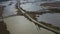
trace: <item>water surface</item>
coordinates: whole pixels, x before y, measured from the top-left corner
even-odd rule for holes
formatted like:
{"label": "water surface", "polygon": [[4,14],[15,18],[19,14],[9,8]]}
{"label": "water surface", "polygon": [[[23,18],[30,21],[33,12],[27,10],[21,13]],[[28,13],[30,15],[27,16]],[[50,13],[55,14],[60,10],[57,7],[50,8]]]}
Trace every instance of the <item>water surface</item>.
{"label": "water surface", "polygon": [[[41,30],[38,33],[36,27],[33,22],[31,22],[25,18],[24,16],[15,16],[15,17],[11,17],[4,19],[5,22],[6,22],[8,30],[10,31],[11,34],[40,34],[41,33],[41,34],[54,34],[54,33],[52,33],[51,31],[45,30],[45,29],[41,28]],[[3,16],[15,15],[14,14],[17,14],[17,12],[16,12],[15,4],[17,3],[15,1],[7,1],[7,2],[3,2],[3,4],[2,5],[5,5],[6,7],[4,8],[4,11],[3,11]],[[23,9],[27,11],[37,11],[43,9],[39,6],[40,5],[40,2],[36,2],[36,3],[26,3],[26,4],[21,4],[21,6]],[[54,19],[53,21],[51,21],[51,24],[52,22],[55,21],[53,24],[56,24],[55,22],[58,22],[58,20],[60,20],[59,18],[60,17],[59,14],[56,15],[56,14],[53,14],[54,15],[54,17],[58,16],[57,18],[54,18],[52,16],[47,16],[50,17]],[[43,17],[41,16],[42,18],[39,18],[39,19],[44,20],[45,19],[45,20],[47,20],[46,16],[43,16]],[[11,5],[9,5],[10,4],[10,2],[13,2]],[[50,18],[48,20],[51,19]],[[50,15],[50,14],[47,14]],[[59,24],[59,23],[56,23]],[[43,18],[44,17],[44,19]],[[58,19],[56,20],[56,19]],[[50,23],[50,22],[49,22]]]}
{"label": "water surface", "polygon": [[59,26],[60,28],[60,13],[48,13],[40,15],[38,15],[40,16],[36,18],[38,19],[36,20],[41,21],[52,24],[56,26]]}

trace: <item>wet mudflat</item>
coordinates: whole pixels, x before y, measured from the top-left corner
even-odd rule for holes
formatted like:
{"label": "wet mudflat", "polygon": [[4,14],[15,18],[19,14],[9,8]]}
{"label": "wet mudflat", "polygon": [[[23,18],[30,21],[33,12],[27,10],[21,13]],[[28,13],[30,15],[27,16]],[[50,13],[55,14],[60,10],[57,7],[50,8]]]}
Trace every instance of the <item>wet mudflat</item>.
{"label": "wet mudflat", "polygon": [[[26,19],[24,16],[17,16],[13,17],[10,17],[3,20],[6,22],[8,30],[9,30],[11,34],[18,34],[16,33],[21,34],[41,34],[39,33],[44,34],[55,34],[51,32],[42,28],[41,29],[39,32],[37,30],[35,24]],[[15,14],[17,14],[15,6],[15,3],[14,3],[11,5],[8,4],[4,9],[4,13],[3,16],[7,16]],[[36,10],[34,11],[39,10],[41,9],[41,7],[34,4],[34,5],[31,3],[27,4],[25,4],[23,5],[22,3],[21,7],[23,8],[28,11],[29,10],[29,11],[33,11]],[[8,5],[9,5],[9,6],[8,7]],[[35,8],[34,9],[34,7],[35,7]],[[28,9],[28,10],[27,10],[27,9]]]}

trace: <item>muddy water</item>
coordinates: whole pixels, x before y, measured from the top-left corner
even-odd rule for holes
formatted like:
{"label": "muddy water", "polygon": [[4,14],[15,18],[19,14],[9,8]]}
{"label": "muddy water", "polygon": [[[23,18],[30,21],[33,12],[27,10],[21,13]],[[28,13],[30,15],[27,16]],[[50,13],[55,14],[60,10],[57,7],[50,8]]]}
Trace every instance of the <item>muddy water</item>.
{"label": "muddy water", "polygon": [[[4,21],[6,22],[7,26],[7,28],[10,32],[10,34],[55,34],[51,32],[42,28],[41,29],[39,32],[37,31],[36,27],[33,23],[29,21],[23,16],[17,16],[13,17],[5,18]],[[10,0],[9,2],[3,2],[3,5],[7,6],[4,8],[4,11],[3,16],[7,16],[15,14],[17,14],[16,11],[16,10],[15,6],[16,2],[13,2],[13,4],[9,5],[10,3],[9,4]],[[26,10],[29,11],[27,10],[32,11],[36,11],[41,9],[41,7],[36,5],[35,3],[27,3],[25,4],[21,4],[21,7]],[[38,3],[37,2],[37,4],[38,4]]]}
{"label": "muddy water", "polygon": [[39,33],[44,34],[54,34],[54,33],[49,31],[42,28],[40,28],[42,29],[38,32],[36,27],[33,22],[31,22],[28,20],[23,16],[17,16],[13,17],[10,17],[3,20],[6,22],[8,30],[10,31],[10,34],[41,34]]}

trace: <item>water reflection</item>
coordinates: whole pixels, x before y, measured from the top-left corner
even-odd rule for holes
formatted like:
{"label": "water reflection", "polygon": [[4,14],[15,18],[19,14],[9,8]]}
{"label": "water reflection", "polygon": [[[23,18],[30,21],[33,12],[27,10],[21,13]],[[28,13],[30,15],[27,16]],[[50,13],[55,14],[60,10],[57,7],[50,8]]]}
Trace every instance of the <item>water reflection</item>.
{"label": "water reflection", "polygon": [[36,20],[41,21],[52,24],[56,26],[59,26],[60,28],[60,13],[48,13],[40,15],[38,15],[40,16],[36,18],[38,19]]}
{"label": "water reflection", "polygon": [[1,2],[3,3],[1,5],[6,6],[4,8],[3,14],[4,18],[6,16],[17,14],[16,10],[17,12],[17,10],[15,6],[16,2],[17,1],[9,1],[5,2]]}
{"label": "water reflection", "polygon": [[[19,17],[11,17],[11,18],[7,18],[7,19],[5,19],[5,21],[7,24],[8,25],[8,30],[10,30],[11,34],[17,34],[18,32],[19,34],[22,33],[22,34],[25,34],[26,33],[28,34],[30,33],[31,34],[34,33],[34,34],[37,34],[37,30],[36,30],[35,25],[30,22],[30,21],[27,20],[25,17],[19,16]],[[50,23],[52,24],[60,27],[60,25],[59,25],[60,23],[59,22],[60,22],[60,13],[53,13],[53,14],[47,13],[47,14],[40,15],[40,17],[37,18],[38,21],[43,21],[47,23]],[[15,1],[12,2],[12,1],[3,2],[2,5],[7,6],[4,8],[4,11],[3,11],[4,13],[3,13],[3,16],[9,16],[9,15],[17,14],[16,10],[17,11],[15,7],[16,2]],[[21,4],[21,6],[23,9],[27,11],[38,11],[38,10],[41,10],[42,9],[40,5],[41,3],[40,2],[37,2],[35,3],[35,2],[34,3],[26,3],[26,4]],[[25,21],[24,19],[26,19]],[[19,29],[21,29],[20,31]],[[46,31],[45,29],[44,31]],[[50,32],[48,32],[49,34]],[[29,33],[26,32],[29,32]],[[11,26],[13,26],[11,27]],[[29,27],[27,28],[27,27]],[[30,29],[30,28],[32,28]],[[24,33],[23,32],[24,31]],[[26,28],[26,29],[25,29]],[[33,28],[34,28],[34,29]],[[32,29],[32,30],[31,29]],[[42,29],[43,30],[43,29]],[[31,30],[31,31],[30,30]],[[15,33],[16,32],[16,33]],[[42,32],[43,33],[43,32]],[[39,34],[39,33],[38,34]]]}
{"label": "water reflection", "polygon": [[25,3],[27,4],[21,4],[21,6],[24,10],[29,11],[37,11],[43,8],[41,8],[41,7],[35,4],[29,3]]}

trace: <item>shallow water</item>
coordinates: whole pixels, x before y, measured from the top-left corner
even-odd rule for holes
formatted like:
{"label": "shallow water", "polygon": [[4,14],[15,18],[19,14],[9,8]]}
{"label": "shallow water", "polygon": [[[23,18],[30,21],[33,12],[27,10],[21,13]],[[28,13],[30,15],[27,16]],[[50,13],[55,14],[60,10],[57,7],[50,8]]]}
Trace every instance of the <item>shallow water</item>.
{"label": "shallow water", "polygon": [[7,28],[10,32],[10,34],[55,34],[53,32],[46,30],[42,28],[40,28],[42,29],[38,31],[40,32],[38,32],[36,27],[33,22],[31,22],[28,20],[23,16],[14,16],[16,17],[11,17],[4,19],[5,23],[7,24]]}
{"label": "shallow water", "polygon": [[41,21],[52,24],[56,26],[60,27],[60,13],[47,13],[46,14],[38,15],[40,16],[36,18],[38,19],[36,20]]}
{"label": "shallow water", "polygon": [[25,4],[21,4],[21,6],[24,10],[29,11],[37,11],[43,9],[41,7],[35,4],[31,3],[27,3]]}
{"label": "shallow water", "polygon": [[13,5],[5,7],[3,16],[7,16],[15,14],[17,14],[16,10],[17,11],[18,10],[14,8],[16,7]]}
{"label": "shallow water", "polygon": [[[7,6],[4,8],[3,15],[3,16],[7,16],[15,14],[17,14],[16,10],[17,12],[17,10],[15,6],[16,2],[17,1],[9,1],[5,2],[2,2],[2,5]],[[38,3],[28,3],[19,5],[25,10],[28,11],[37,11],[42,9],[39,5],[35,5],[41,2],[36,2]],[[12,5],[9,5],[10,4]]]}
{"label": "shallow water", "polygon": [[[36,27],[32,22],[31,22],[27,20],[24,16],[14,16],[16,17],[12,17],[4,19],[5,23],[6,22],[8,30],[9,30],[11,34],[18,34],[16,33],[21,34],[41,34],[39,33],[44,34],[55,34],[51,32],[42,28],[41,29],[38,33]],[[3,5],[7,6],[4,8],[4,12],[3,16],[7,16],[15,14],[17,14],[15,6],[16,2],[14,1],[9,1],[10,2],[7,1],[8,2],[3,2]],[[41,9],[43,9],[39,6],[40,4],[40,2],[36,2],[38,3],[31,3],[21,4],[21,6],[24,10],[29,11],[37,11]],[[11,2],[13,2],[13,4],[9,5],[10,3]],[[43,16],[44,18],[45,20],[45,16]],[[49,16],[52,18],[54,17]],[[59,20],[55,21],[57,22]],[[41,20],[43,19],[42,17]],[[55,14],[54,16],[56,16]],[[56,18],[58,19],[60,18]],[[53,24],[55,24],[54,22]],[[58,22],[57,24],[59,24]],[[58,16],[59,16],[59,15],[58,14]],[[39,19],[40,19],[40,18],[39,17]],[[46,19],[47,19],[47,18],[46,17]],[[53,21],[54,21],[54,20],[53,19]],[[52,21],[51,20],[51,22],[52,22]]]}

